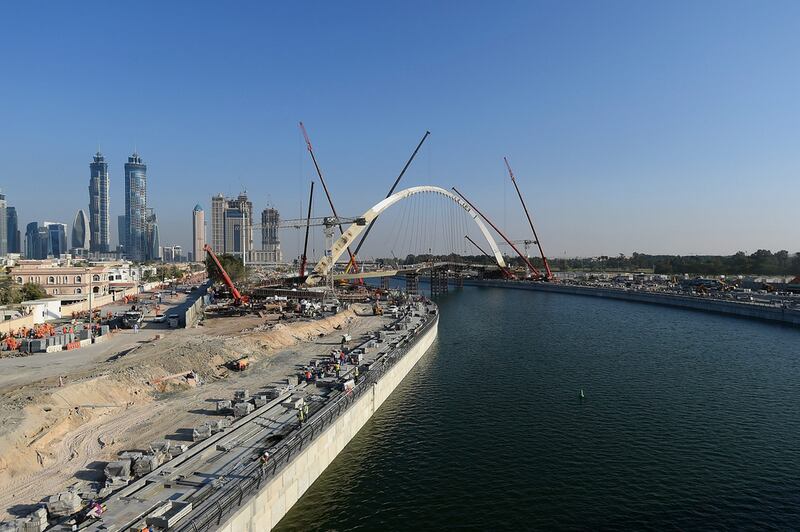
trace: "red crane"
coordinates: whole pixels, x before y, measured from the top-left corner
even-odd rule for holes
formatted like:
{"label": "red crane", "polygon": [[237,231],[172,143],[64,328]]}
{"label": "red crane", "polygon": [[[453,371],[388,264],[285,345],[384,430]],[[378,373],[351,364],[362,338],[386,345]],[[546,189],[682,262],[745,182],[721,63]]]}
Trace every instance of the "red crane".
{"label": "red crane", "polygon": [[504,157],[504,161],[513,184],[521,202],[528,221],[534,237],[534,241],[537,245],[541,256],[546,273],[545,279],[550,281],[553,277],[552,273],[540,242],[530,215],[520,190],[516,182],[514,174],[506,157]]}
{"label": "red crane", "polygon": [[203,249],[212,259],[223,277],[225,283],[228,287],[234,299],[234,305],[239,306],[244,303],[245,304],[249,302],[248,296],[241,295],[212,249],[208,244],[205,244]]}

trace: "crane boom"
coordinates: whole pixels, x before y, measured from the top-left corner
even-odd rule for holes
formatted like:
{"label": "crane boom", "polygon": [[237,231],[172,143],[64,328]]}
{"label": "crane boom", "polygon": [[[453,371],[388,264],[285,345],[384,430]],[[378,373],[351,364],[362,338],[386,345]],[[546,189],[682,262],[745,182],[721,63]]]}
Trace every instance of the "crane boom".
{"label": "crane boom", "polygon": [[[318,176],[321,182],[333,215],[336,219],[338,216],[330,194],[320,168],[317,162],[310,139],[302,122],[302,120],[299,125],[305,140],[307,148],[310,154]],[[355,267],[357,267],[354,254],[353,254],[348,245],[347,250],[350,257],[350,260]],[[341,235],[345,234],[341,224],[337,224]]]}
{"label": "crane boom", "polygon": [[507,157],[504,157],[504,161],[511,179],[522,205],[531,229],[533,234],[535,243],[536,243],[540,253],[546,273],[546,279],[549,280],[553,278],[552,273],[540,242],[530,215],[520,190],[516,182],[515,177],[508,161]]}
{"label": "crane boom", "polygon": [[489,219],[479,210],[462,194],[454,187],[451,189],[457,194],[501,236],[512,248],[516,252],[531,271],[535,277],[539,278],[542,277],[541,273],[530,261],[527,257],[523,255],[510,239]]}
{"label": "crane boom", "polygon": [[[430,131],[426,131],[424,135],[407,161],[386,196],[387,199],[393,194],[397,186],[408,168],[413,161],[426,139],[430,135]],[[377,216],[370,224],[365,231],[356,248],[354,254],[357,256],[370,232],[377,220]]]}
{"label": "crane boom", "polygon": [[312,207],[314,186],[314,182],[312,180],[310,190],[310,194],[308,207],[303,251],[299,272],[299,276],[301,277],[305,276],[305,271],[307,260],[307,250],[309,233]]}
{"label": "crane boom", "polygon": [[238,306],[243,303],[247,303],[247,296],[242,296],[233,283],[231,279],[216,255],[208,244],[205,244],[203,249],[212,259],[223,277],[224,282],[228,287],[234,299],[234,305]]}

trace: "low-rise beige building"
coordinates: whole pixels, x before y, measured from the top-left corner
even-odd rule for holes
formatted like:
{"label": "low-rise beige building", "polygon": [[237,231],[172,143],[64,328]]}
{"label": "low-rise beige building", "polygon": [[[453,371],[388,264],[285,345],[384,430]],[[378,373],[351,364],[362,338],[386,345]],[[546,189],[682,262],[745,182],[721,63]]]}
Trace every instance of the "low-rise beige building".
{"label": "low-rise beige building", "polygon": [[96,296],[108,295],[110,291],[109,268],[105,266],[85,266],[61,265],[56,261],[42,260],[44,261],[23,260],[11,269],[10,277],[19,284],[34,283],[42,286],[48,295],[59,298],[65,301],[77,301],[86,299],[90,293]]}

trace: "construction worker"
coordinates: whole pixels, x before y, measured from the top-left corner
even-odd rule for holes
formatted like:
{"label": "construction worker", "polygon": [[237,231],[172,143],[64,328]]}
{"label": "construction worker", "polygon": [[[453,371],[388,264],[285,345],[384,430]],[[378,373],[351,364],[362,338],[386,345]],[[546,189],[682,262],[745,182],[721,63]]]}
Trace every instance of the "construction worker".
{"label": "construction worker", "polygon": [[260,461],[263,469],[264,468],[265,468],[269,459],[270,456],[268,451],[266,449],[262,455],[261,454]]}
{"label": "construction worker", "polygon": [[337,362],[334,367],[336,373],[337,379],[340,375],[340,364]]}
{"label": "construction worker", "polygon": [[355,380],[357,380],[359,376],[359,370],[358,366],[355,366],[354,371],[354,376]]}
{"label": "construction worker", "polygon": [[298,409],[298,419],[301,425],[302,425],[305,420],[304,410],[302,407]]}

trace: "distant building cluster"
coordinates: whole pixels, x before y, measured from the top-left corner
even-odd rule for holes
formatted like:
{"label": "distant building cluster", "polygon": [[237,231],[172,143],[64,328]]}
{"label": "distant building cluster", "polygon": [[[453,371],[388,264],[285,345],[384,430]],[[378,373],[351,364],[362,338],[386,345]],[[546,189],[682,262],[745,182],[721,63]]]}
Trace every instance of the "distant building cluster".
{"label": "distant building cluster", "polygon": [[[226,198],[223,194],[218,194],[212,197],[211,233],[210,246],[217,253],[222,253],[240,257],[247,263],[254,263],[259,264],[280,262],[282,258],[278,233],[280,217],[278,210],[268,207],[261,212],[261,249],[254,249],[253,236],[256,223],[253,216],[253,205],[245,191],[235,198]],[[194,251],[195,257],[200,257],[200,252],[202,248],[198,248],[196,242]]]}
{"label": "distant building cluster", "polygon": [[[205,260],[206,232],[206,221],[204,209],[198,203],[192,210],[192,238],[190,247],[185,253],[180,245],[162,245],[157,214],[148,204],[147,185],[147,166],[138,151],[129,156],[124,166],[124,213],[116,218],[117,246],[111,246],[110,185],[109,164],[102,153],[97,151],[89,162],[88,207],[79,209],[72,220],[71,231],[67,224],[55,221],[33,221],[21,228],[16,208],[7,204],[6,196],[0,192],[0,258],[15,254],[17,259],[40,260],[66,258],[80,258],[95,261],[108,261],[124,259],[139,263],[154,261],[174,262],[201,261]],[[278,210],[268,206],[258,216],[245,190],[235,198],[227,198],[221,194],[211,197],[211,230],[208,242],[215,251],[240,257],[248,264],[278,263],[282,261],[279,235],[280,219]],[[260,230],[260,246],[254,245],[254,234]]]}

